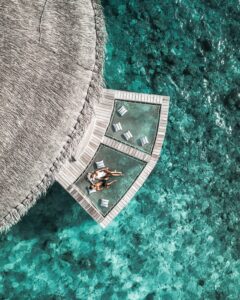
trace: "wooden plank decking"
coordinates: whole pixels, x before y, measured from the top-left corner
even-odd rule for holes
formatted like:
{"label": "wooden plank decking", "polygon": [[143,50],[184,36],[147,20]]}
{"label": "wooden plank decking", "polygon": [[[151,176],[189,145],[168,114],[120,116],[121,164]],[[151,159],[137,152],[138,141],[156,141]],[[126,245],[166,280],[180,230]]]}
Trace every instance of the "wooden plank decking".
{"label": "wooden plank decking", "polygon": [[110,92],[114,93],[115,97],[115,99],[131,101],[138,102],[150,103],[155,104],[162,104],[164,98],[170,99],[168,98],[170,97],[165,96],[149,94],[139,93],[135,93],[126,91],[112,90],[107,90]]}
{"label": "wooden plank decking", "polygon": [[95,115],[95,122],[90,126],[90,131],[86,132],[76,152],[75,161],[67,162],[60,171],[55,179],[67,190],[69,186],[74,183],[77,178],[82,174],[89,164],[94,156],[99,146],[103,139],[110,120],[113,109],[114,103],[114,93],[110,91],[105,90],[103,97],[100,101],[96,108]]}
{"label": "wooden plank decking", "polygon": [[104,137],[102,143],[108,146],[124,153],[139,159],[144,161],[149,162],[151,158],[152,157],[148,154],[144,152],[140,151],[135,148],[120,142],[109,137],[105,136]]}
{"label": "wooden plank decking", "polygon": [[[123,91],[105,90],[104,95],[99,104],[96,110],[96,116],[95,120],[91,125],[89,130],[83,139],[76,152],[75,161],[66,163],[57,176],[57,180],[74,198],[102,227],[106,227],[130,201],[138,190],[143,184],[153,169],[160,155],[165,135],[166,130],[169,106],[169,97],[165,96],[152,95],[135,93]],[[91,201],[74,183],[86,169],[92,160],[100,145],[100,144],[104,144],[112,148],[129,155],[144,161],[147,163],[143,170],[130,188],[121,199],[105,217],[101,213],[93,204]],[[145,153],[132,147],[115,140],[109,137],[105,136],[106,131],[110,121],[113,110],[115,99],[156,104],[161,105],[161,110],[158,130],[153,150],[151,155]]]}

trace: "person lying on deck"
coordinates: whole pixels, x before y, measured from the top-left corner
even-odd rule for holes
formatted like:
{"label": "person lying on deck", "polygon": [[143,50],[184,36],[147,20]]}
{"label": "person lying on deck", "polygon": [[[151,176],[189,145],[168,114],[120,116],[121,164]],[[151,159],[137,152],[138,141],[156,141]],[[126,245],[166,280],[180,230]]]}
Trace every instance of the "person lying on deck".
{"label": "person lying on deck", "polygon": [[91,173],[89,173],[90,179],[94,181],[94,180],[105,179],[106,177],[113,176],[123,176],[123,173],[115,170],[116,171],[112,171],[107,167],[103,167],[105,168],[98,169],[94,171]]}
{"label": "person lying on deck", "polygon": [[96,183],[92,184],[91,183],[90,189],[92,189],[98,191],[102,191],[104,189],[109,189],[112,184],[118,180],[114,180],[110,182],[108,182],[109,178],[110,177],[105,177],[107,178],[103,179]]}

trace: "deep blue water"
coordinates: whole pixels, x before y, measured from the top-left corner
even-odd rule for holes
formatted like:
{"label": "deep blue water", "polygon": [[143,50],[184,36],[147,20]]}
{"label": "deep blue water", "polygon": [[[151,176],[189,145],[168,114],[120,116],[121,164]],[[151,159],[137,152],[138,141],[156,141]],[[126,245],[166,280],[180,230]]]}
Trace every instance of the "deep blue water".
{"label": "deep blue water", "polygon": [[240,299],[240,228],[239,165],[240,99],[239,85],[240,81],[239,42],[240,5],[238,0],[222,1],[209,0],[205,1],[174,0],[158,1],[149,0],[133,1],[104,0],[103,4],[109,38],[107,48],[105,75],[106,83],[109,88],[170,95],[171,101],[168,129],[161,157],[155,169],[145,184],[128,206],[106,230],[102,230],[60,186],[55,184],[44,199],[31,209],[30,213],[6,235],[0,236],[0,299],[135,299],[165,299],[217,299]]}

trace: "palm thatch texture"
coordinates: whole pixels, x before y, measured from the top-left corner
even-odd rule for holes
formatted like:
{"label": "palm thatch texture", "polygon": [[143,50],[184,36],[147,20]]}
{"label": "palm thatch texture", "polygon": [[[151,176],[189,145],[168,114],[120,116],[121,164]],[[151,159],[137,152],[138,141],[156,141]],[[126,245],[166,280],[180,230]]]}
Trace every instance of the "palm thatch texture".
{"label": "palm thatch texture", "polygon": [[95,104],[102,95],[102,67],[104,56],[103,48],[105,37],[104,23],[101,8],[97,0],[80,0],[76,1],[54,0],[38,0],[32,1],[12,0],[3,2],[0,7],[0,140],[0,231],[6,230],[20,219],[54,180],[56,174],[80,142],[83,135],[92,120]]}

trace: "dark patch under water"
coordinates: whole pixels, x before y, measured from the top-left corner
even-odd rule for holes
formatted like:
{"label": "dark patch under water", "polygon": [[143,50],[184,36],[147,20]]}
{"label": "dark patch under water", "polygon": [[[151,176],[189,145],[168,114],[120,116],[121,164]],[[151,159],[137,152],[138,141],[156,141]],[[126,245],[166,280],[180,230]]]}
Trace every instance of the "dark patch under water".
{"label": "dark patch under water", "polygon": [[161,157],[155,169],[144,186],[128,206],[106,230],[102,230],[59,185],[55,184],[44,199],[38,202],[28,215],[7,234],[0,237],[0,299],[179,299],[240,299],[240,235],[239,168],[240,96],[239,92],[240,78],[239,47],[240,35],[239,31],[240,5],[237,0],[223,1],[218,0],[198,1],[155,1],[151,0],[129,1],[103,0],[109,39],[107,49],[105,77],[108,88],[169,95],[171,100],[168,129]]}

